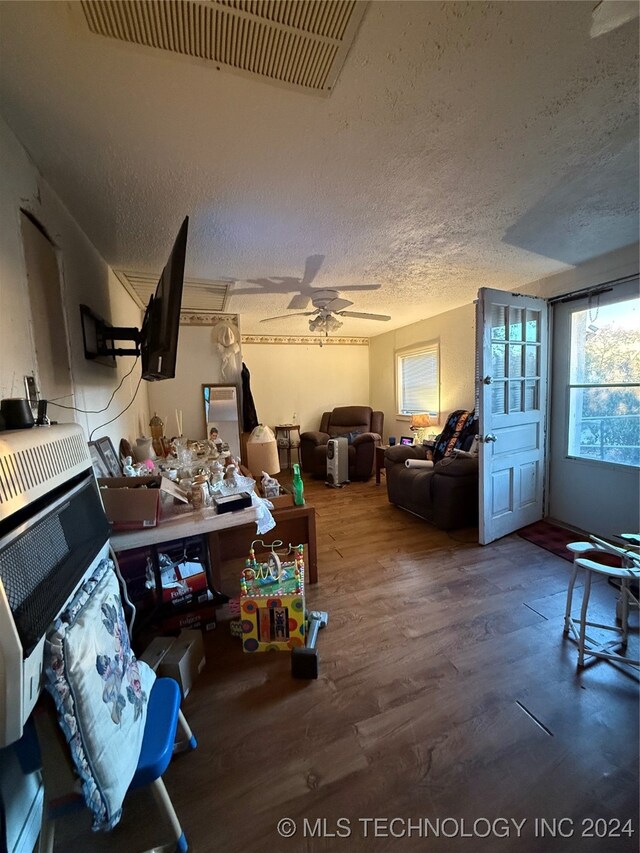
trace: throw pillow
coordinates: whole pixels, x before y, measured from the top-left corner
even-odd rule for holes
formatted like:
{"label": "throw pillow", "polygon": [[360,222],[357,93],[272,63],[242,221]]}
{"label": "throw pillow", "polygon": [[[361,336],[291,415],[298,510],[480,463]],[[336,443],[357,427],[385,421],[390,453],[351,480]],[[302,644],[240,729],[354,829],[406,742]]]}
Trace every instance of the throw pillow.
{"label": "throw pillow", "polygon": [[156,675],[146,663],[137,660],[132,651],[121,602],[118,583],[111,560],[104,560],[90,579],[84,583],[75,597],[49,631],[45,646],[45,686],[56,703],[59,724],[69,745],[73,762],[81,780],[85,800],[93,814],[92,829],[110,829],[120,821],[123,800],[137,767],[145,727],[148,697]]}

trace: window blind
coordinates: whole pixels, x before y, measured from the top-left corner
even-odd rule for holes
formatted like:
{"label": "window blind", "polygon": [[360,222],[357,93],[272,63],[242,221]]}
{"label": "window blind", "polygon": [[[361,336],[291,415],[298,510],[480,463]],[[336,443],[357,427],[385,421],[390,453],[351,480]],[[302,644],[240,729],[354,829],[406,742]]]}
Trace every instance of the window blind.
{"label": "window blind", "polygon": [[428,413],[435,416],[439,416],[439,349],[437,345],[433,345],[420,350],[398,355],[399,414],[408,415],[415,413]]}

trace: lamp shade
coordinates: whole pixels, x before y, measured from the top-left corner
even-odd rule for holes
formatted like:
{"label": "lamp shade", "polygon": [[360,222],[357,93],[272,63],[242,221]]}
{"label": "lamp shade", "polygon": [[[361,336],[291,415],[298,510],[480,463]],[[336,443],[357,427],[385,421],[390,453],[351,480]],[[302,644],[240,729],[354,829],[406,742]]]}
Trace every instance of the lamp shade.
{"label": "lamp shade", "polygon": [[413,430],[423,429],[429,427],[431,424],[430,415],[426,413],[421,414],[416,414],[412,415],[410,428]]}
{"label": "lamp shade", "polygon": [[268,426],[258,425],[252,432],[247,442],[246,448],[247,456],[247,464],[253,476],[258,480],[264,471],[271,475],[278,473],[280,469],[278,450],[276,440],[272,431]]}

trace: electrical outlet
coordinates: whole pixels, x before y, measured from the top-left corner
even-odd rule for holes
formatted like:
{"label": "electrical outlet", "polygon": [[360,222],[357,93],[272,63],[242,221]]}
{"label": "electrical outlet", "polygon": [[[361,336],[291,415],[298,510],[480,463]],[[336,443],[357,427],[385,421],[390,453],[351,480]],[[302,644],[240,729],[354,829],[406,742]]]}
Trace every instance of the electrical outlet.
{"label": "electrical outlet", "polygon": [[33,410],[37,408],[39,396],[35,378],[33,375],[26,375],[24,378],[26,395]]}

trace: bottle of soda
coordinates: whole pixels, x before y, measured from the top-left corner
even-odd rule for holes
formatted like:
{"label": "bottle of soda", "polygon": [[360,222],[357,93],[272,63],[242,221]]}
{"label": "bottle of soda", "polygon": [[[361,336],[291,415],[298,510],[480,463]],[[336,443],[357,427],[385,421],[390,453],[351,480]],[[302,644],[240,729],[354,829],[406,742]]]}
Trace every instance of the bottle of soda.
{"label": "bottle of soda", "polygon": [[300,506],[304,505],[304,486],[300,471],[300,467],[298,463],[294,463],[293,466],[294,471],[293,482],[293,491],[294,503],[296,506]]}

